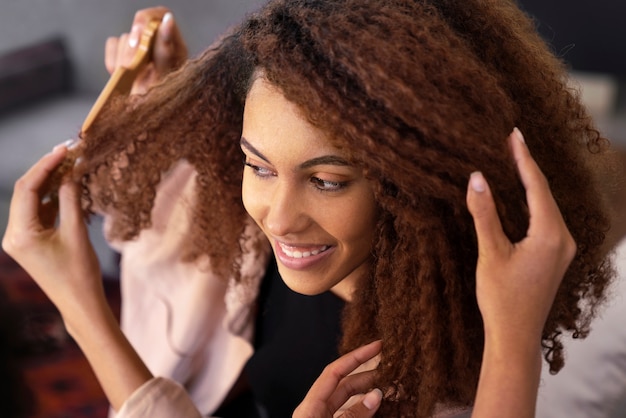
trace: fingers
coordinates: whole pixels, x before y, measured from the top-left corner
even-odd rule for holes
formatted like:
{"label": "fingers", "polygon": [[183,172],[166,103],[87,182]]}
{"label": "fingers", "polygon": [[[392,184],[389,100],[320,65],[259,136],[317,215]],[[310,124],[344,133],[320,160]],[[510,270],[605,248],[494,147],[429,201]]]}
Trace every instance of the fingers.
{"label": "fingers", "polygon": [[510,243],[503,232],[502,228],[490,188],[481,172],[475,172],[471,174],[468,186],[467,199],[468,208],[473,218],[478,241],[479,255],[484,256],[494,253],[509,247]]}
{"label": "fingers", "polygon": [[351,397],[364,393],[370,390],[374,384],[375,378],[375,370],[352,374],[342,378],[331,395],[327,398],[326,403],[331,411],[337,411],[349,401]]}
{"label": "fingers", "polygon": [[187,57],[188,52],[180,31],[171,12],[167,12],[163,17],[156,37],[153,53],[153,61],[156,72],[162,75],[167,73],[180,66]]}
{"label": "fingers", "polygon": [[564,227],[564,223],[558,207],[551,193],[548,182],[538,165],[532,157],[526,144],[523,136],[519,129],[515,128],[509,139],[514,158],[517,166],[520,178],[526,190],[526,196],[530,214],[529,237],[536,231],[553,231]]}
{"label": "fingers", "polygon": [[[556,234],[560,230],[566,229],[565,225],[557,205],[552,195],[547,181],[541,170],[531,155],[522,134],[517,127],[515,128],[509,137],[509,142],[518,170],[520,178],[526,190],[527,201],[530,212],[530,224],[528,236],[533,236],[537,231],[547,235]],[[510,248],[510,243],[504,234],[500,223],[491,191],[481,172],[476,172],[471,174],[468,187],[467,200],[468,209],[473,216],[479,244],[479,250],[481,254],[489,253],[493,250]]]}
{"label": "fingers", "polygon": [[[359,366],[377,355],[380,351],[382,346],[380,341],[376,341],[358,348],[346,354],[327,366],[311,388],[308,395],[321,399],[329,399],[341,381]],[[337,408],[343,404],[342,402]]]}
{"label": "fingers", "polygon": [[[358,348],[329,364],[314,383],[303,401],[295,412],[293,416],[319,417],[326,416],[329,411],[331,415],[336,411],[352,396],[370,390],[373,383],[374,375],[373,371],[349,375],[362,364],[370,360],[379,354],[382,346],[380,341],[376,341],[367,345]],[[365,407],[368,411],[369,407],[378,408],[375,398],[377,394],[365,398],[368,403]],[[358,409],[354,404],[348,411],[354,407]],[[352,415],[344,415],[348,418]]]}
{"label": "fingers", "polygon": [[110,37],[106,40],[105,47],[105,66],[109,74],[113,74],[113,73],[117,67],[118,57],[118,50],[120,42],[125,42],[122,38],[126,39],[128,34],[122,34],[119,38],[115,37]]}
{"label": "fingers", "polygon": [[67,152],[66,146],[55,147],[52,152],[44,156],[27,171],[15,184],[14,191],[10,206],[8,227],[3,240],[3,248],[10,254],[13,249],[20,248],[23,244],[27,245],[27,240],[31,231],[38,232],[45,228],[50,222],[50,216],[45,215],[43,221],[40,217],[42,210],[41,200],[42,190],[49,176],[63,160]]}
{"label": "fingers", "polygon": [[105,66],[110,75],[119,67],[130,67],[140,45],[142,34],[147,24],[153,20],[161,20],[155,39],[149,64],[138,77],[133,89],[132,93],[143,93],[155,82],[170,72],[182,65],[187,58],[188,53],[186,45],[179,29],[171,12],[166,7],[157,7],[140,10],[136,13],[129,33],[122,34],[118,37],[109,37],[105,44]]}
{"label": "fingers", "polygon": [[137,50],[137,44],[135,42],[140,34],[141,28],[138,26],[134,26],[131,31],[131,33],[124,33],[117,37],[109,37],[105,44],[105,66],[108,72],[111,74],[119,67],[129,67],[131,64]]}
{"label": "fingers", "polygon": [[[576,247],[551,192],[545,177],[531,155],[519,130],[515,129],[508,138],[520,178],[526,190],[526,199],[530,214],[530,224],[525,237],[515,243],[511,243],[503,232],[490,189],[480,173],[472,174],[468,187],[467,204],[474,219],[478,240],[479,254],[476,273],[476,294],[485,327],[485,333],[493,340],[512,342],[516,345],[523,344],[518,340],[520,335],[529,336],[528,341],[534,341],[541,333],[558,287],[569,264],[575,255]],[[511,330],[515,330],[515,335],[511,336]]]}
{"label": "fingers", "polygon": [[60,225],[63,230],[66,227],[74,229],[75,227],[84,225],[84,218],[81,206],[81,202],[80,189],[79,185],[68,177],[61,185],[59,192],[59,211]]}
{"label": "fingers", "polygon": [[383,394],[380,389],[373,389],[365,395],[361,401],[356,403],[349,408],[343,411],[338,417],[341,418],[368,418],[374,416],[381,404]]}
{"label": "fingers", "polygon": [[129,67],[131,64],[139,46],[141,35],[146,25],[153,19],[161,20],[169,10],[163,7],[157,7],[140,10],[136,13],[129,33],[124,33],[117,37],[109,37],[105,44],[105,66],[110,75],[119,67]]}

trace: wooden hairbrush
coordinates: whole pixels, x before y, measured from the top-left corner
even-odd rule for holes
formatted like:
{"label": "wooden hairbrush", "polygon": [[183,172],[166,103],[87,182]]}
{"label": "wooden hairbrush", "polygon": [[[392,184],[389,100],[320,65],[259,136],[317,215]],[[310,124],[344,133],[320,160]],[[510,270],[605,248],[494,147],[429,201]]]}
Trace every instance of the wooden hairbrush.
{"label": "wooden hairbrush", "polygon": [[[81,129],[83,135],[88,132],[93,123],[98,117],[105,106],[115,95],[129,95],[133,84],[138,75],[150,61],[158,27],[161,20],[153,19],[148,22],[142,33],[139,44],[132,61],[129,66],[121,66],[116,69],[111,76],[95,102],[83,123]],[[61,183],[64,177],[70,174],[76,163],[77,155],[80,148],[80,142],[71,146],[64,160],[51,175],[48,181],[47,196],[56,196]]]}

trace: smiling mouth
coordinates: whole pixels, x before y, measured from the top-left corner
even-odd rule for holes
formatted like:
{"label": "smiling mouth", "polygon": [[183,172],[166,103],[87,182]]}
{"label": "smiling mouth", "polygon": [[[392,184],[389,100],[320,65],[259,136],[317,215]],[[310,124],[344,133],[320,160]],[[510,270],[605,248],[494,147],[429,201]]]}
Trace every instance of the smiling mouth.
{"label": "smiling mouth", "polygon": [[294,247],[286,245],[282,243],[278,243],[278,244],[285,255],[292,258],[299,259],[311,257],[327,251],[330,247],[326,245],[318,247],[310,247],[305,250],[299,249],[294,249]]}

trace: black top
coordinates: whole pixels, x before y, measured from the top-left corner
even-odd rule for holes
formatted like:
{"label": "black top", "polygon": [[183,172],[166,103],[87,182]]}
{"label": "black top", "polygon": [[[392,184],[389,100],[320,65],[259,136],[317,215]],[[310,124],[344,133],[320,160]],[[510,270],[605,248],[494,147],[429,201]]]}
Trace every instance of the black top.
{"label": "black top", "polygon": [[294,410],[304,397],[325,366],[338,357],[337,348],[341,334],[341,315],[345,302],[329,291],[316,296],[305,296],[292,291],[284,284],[278,272],[276,262],[272,257],[260,289],[254,344],[255,352],[246,364],[242,376],[247,389],[224,408],[216,412],[216,416],[245,418],[268,416],[272,418],[291,417]]}

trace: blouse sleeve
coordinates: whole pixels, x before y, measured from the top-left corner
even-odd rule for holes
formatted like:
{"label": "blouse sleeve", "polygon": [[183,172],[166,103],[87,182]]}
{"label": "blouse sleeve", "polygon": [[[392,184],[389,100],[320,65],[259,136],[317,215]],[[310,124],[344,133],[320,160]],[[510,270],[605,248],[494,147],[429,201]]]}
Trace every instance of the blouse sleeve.
{"label": "blouse sleeve", "polygon": [[169,418],[173,417],[188,418],[201,418],[202,416],[195,406],[193,402],[182,386],[174,381],[166,378],[157,377],[148,381],[134,392],[131,396],[122,406],[116,416],[118,418],[142,418],[146,417],[157,418]]}

